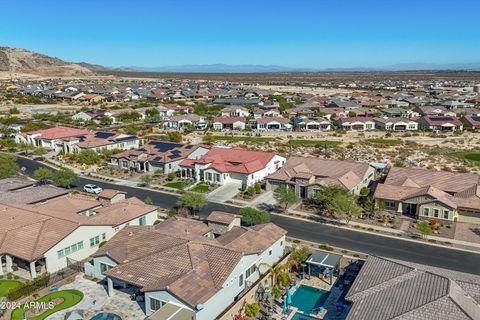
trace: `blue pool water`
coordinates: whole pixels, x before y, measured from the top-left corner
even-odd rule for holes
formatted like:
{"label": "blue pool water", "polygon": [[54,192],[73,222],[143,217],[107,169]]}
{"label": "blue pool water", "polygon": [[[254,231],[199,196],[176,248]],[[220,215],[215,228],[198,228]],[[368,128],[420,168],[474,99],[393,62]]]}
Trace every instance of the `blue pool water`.
{"label": "blue pool water", "polygon": [[318,320],[318,318],[313,317],[299,313],[295,313],[292,319],[290,320]]}
{"label": "blue pool water", "polygon": [[122,318],[115,314],[111,313],[104,312],[102,313],[96,314],[95,316],[90,319],[92,320],[122,320]]}
{"label": "blue pool water", "polygon": [[[328,297],[330,292],[312,287],[303,285],[301,285],[295,292],[292,297],[292,305],[307,314],[312,313],[312,311],[321,307],[322,307]],[[307,317],[304,319],[312,319]],[[303,318],[297,318],[298,320]]]}

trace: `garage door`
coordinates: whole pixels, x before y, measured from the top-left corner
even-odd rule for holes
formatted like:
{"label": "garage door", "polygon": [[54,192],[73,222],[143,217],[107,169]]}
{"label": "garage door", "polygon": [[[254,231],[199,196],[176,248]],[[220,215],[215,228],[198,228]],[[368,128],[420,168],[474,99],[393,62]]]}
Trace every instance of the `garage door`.
{"label": "garage door", "polygon": [[458,217],[458,222],[472,223],[476,224],[480,224],[480,217],[476,216],[465,215],[463,214],[459,214]]}

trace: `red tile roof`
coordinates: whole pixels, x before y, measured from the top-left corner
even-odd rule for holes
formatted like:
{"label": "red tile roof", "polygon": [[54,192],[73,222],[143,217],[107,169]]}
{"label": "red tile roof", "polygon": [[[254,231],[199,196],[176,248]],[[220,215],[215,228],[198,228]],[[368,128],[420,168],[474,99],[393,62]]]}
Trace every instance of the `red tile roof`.
{"label": "red tile roof", "polygon": [[23,135],[31,135],[36,134],[40,135],[41,139],[51,140],[56,139],[61,139],[85,135],[89,133],[87,130],[67,127],[59,126],[51,128],[42,130],[27,132]]}

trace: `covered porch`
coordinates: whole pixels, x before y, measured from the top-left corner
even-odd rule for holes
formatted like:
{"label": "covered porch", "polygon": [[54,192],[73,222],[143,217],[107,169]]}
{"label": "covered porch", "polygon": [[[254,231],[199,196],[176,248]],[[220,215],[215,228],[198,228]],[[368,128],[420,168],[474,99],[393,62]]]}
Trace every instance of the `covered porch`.
{"label": "covered porch", "polygon": [[175,304],[169,302],[163,305],[163,306],[148,317],[147,320],[162,320],[166,319],[173,320],[190,320],[195,318],[195,312],[185,308],[183,308]]}
{"label": "covered porch", "polygon": [[29,279],[33,280],[39,275],[43,273],[47,272],[46,267],[45,258],[36,259],[38,260],[29,261],[6,254],[2,254],[4,255],[0,255],[0,276],[10,273],[25,279]]}
{"label": "covered porch", "polygon": [[329,253],[322,251],[314,251],[306,261],[305,263],[308,269],[308,275],[316,275],[326,277],[328,277],[330,286],[333,284],[333,275],[337,272],[342,256],[337,254]]}

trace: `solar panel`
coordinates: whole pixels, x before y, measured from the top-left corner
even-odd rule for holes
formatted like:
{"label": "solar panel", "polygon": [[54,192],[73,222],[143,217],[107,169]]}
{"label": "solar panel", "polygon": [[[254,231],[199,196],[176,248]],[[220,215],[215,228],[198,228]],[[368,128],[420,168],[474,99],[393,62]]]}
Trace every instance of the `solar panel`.
{"label": "solar panel", "polygon": [[97,138],[103,139],[107,139],[113,136],[115,136],[115,133],[107,132],[96,132],[94,136]]}
{"label": "solar panel", "polygon": [[433,121],[451,121],[454,119],[451,117],[431,117],[433,118],[429,118]]}
{"label": "solar panel", "polygon": [[124,137],[116,139],[114,139],[118,142],[129,140],[133,139],[136,137],[134,136],[126,136],[128,137]]}
{"label": "solar panel", "polygon": [[480,122],[480,117],[476,116],[472,116],[471,119],[476,122]]}
{"label": "solar panel", "polygon": [[168,151],[182,146],[182,144],[172,143],[168,142],[156,141],[151,141],[147,144],[154,146],[158,151],[163,153]]}

